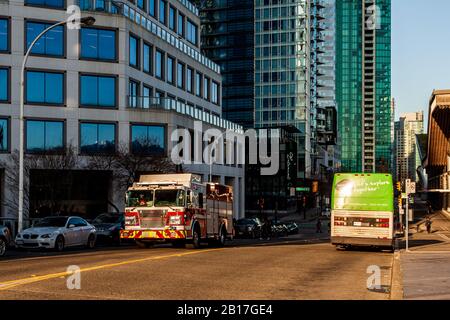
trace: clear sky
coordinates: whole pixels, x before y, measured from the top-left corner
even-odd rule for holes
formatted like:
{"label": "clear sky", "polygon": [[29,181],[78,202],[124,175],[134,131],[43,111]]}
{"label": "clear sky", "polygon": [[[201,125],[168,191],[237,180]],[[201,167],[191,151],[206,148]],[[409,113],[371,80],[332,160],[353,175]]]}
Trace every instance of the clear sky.
{"label": "clear sky", "polygon": [[433,89],[450,89],[450,0],[392,0],[392,96],[397,100],[397,118],[400,113],[424,110],[427,116],[428,101]]}

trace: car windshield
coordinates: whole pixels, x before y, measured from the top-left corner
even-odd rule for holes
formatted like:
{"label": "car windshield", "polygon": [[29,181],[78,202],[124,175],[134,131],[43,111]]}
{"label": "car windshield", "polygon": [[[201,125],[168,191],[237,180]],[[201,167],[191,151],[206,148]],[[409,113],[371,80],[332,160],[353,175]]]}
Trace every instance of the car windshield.
{"label": "car windshield", "polygon": [[105,224],[103,223],[111,224],[120,223],[122,219],[122,215],[118,214],[101,214],[93,220],[93,223],[96,224]]}
{"label": "car windshield", "polygon": [[130,207],[153,207],[153,190],[132,190],[134,191],[129,191],[127,194],[127,206]]}
{"label": "car windshield", "polygon": [[164,190],[160,189],[155,191],[155,207],[180,206],[184,206],[185,204],[185,191],[180,189]]}
{"label": "car windshield", "polygon": [[40,220],[34,224],[34,227],[63,227],[66,225],[67,219],[66,217],[50,217],[48,218],[44,218]]}

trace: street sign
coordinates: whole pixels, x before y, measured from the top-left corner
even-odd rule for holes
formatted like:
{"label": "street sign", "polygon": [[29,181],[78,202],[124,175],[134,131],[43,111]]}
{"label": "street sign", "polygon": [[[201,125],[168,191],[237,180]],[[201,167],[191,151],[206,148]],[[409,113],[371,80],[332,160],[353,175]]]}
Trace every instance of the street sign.
{"label": "street sign", "polygon": [[411,182],[410,184],[409,193],[411,194],[415,194],[416,192],[416,184],[415,182]]}
{"label": "street sign", "polygon": [[310,188],[308,187],[297,187],[296,190],[298,192],[309,192],[310,190]]}

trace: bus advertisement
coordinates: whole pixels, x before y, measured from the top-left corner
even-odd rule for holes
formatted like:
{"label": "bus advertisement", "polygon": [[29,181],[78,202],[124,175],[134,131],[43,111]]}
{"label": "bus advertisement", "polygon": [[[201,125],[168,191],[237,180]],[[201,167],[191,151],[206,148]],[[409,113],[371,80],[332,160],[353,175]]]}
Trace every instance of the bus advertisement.
{"label": "bus advertisement", "polygon": [[388,174],[343,174],[335,174],[332,189],[331,210],[331,242],[339,248],[347,248],[351,246],[367,246],[394,249],[394,189],[392,176]]}

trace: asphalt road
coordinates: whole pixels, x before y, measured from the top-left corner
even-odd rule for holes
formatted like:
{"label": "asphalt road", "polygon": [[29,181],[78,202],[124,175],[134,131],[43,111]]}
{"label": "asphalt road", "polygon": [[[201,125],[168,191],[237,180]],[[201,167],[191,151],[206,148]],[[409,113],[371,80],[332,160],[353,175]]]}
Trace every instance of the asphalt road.
{"label": "asphalt road", "polygon": [[[149,249],[138,249],[133,246],[114,249],[101,248],[94,251],[73,250],[61,255],[49,254],[39,254],[27,257],[13,256],[0,260],[0,300],[17,299],[166,299],[172,300],[247,299],[389,299],[389,290],[391,281],[392,253],[372,251],[338,251],[326,241],[274,241],[266,243],[252,242],[230,244],[223,248],[204,248],[197,250],[188,248],[176,249],[169,246],[159,246]],[[381,271],[382,290],[367,290],[368,267],[376,265]],[[81,268],[80,289],[68,290],[67,285],[67,268],[73,265]]]}

